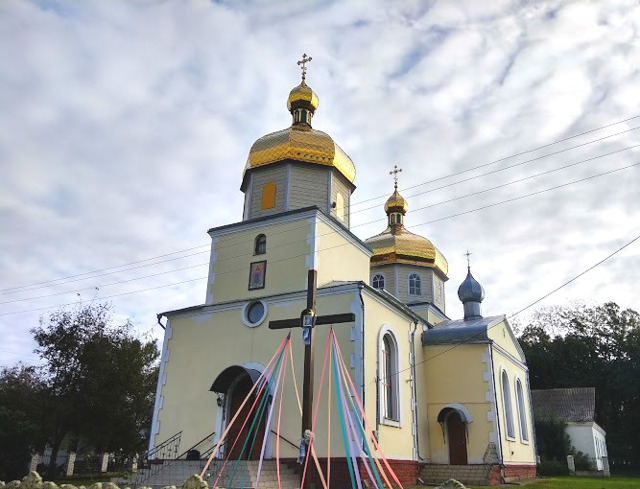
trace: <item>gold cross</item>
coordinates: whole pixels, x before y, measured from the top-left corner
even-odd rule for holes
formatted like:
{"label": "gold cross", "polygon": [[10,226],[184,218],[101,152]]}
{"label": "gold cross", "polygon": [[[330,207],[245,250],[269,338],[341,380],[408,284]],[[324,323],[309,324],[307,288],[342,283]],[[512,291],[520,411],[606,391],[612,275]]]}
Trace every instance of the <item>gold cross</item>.
{"label": "gold cross", "polygon": [[301,60],[297,61],[297,64],[301,66],[302,72],[302,80],[303,84],[305,82],[307,69],[306,63],[312,61],[312,57],[309,57],[304,53]]}
{"label": "gold cross", "polygon": [[467,250],[467,252],[463,255],[467,257],[468,267],[469,269],[470,267],[470,256],[473,254],[471,253]]}
{"label": "gold cross", "polygon": [[394,170],[389,172],[390,175],[393,175],[394,181],[394,189],[397,190],[398,178],[397,174],[403,171],[397,167],[397,165],[394,165]]}

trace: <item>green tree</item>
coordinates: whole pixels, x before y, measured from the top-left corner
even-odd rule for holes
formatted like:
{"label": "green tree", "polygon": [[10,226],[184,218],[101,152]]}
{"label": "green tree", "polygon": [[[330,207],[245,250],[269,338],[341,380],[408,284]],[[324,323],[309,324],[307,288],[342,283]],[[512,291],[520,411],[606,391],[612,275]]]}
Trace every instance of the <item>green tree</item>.
{"label": "green tree", "polygon": [[640,315],[631,309],[621,310],[617,304],[609,302],[597,307],[577,306],[547,308],[537,312],[530,323],[524,328],[520,341],[529,365],[531,388],[536,389],[572,387],[596,387],[596,420],[607,432],[607,442],[609,454],[613,461],[624,461],[640,468],[640,417],[636,415],[640,410]]}
{"label": "green tree", "polygon": [[[57,455],[64,441],[83,438],[98,451],[119,451],[129,455],[143,450],[148,439],[157,373],[158,350],[155,341],[137,338],[129,321],[124,324],[113,324],[110,304],[97,303],[69,310],[62,309],[40,319],[39,326],[31,330],[37,345],[35,352],[41,357],[42,364],[39,368],[21,365],[3,371],[0,377],[0,397],[7,392],[10,396],[0,400],[0,406],[5,408],[0,419],[14,419],[20,422],[22,437],[31,436],[30,449],[41,449],[45,443],[51,446],[52,452],[49,471],[54,472]],[[23,445],[15,456],[24,457]],[[15,413],[24,413],[25,419],[21,418]],[[34,427],[36,432],[29,431]]]}

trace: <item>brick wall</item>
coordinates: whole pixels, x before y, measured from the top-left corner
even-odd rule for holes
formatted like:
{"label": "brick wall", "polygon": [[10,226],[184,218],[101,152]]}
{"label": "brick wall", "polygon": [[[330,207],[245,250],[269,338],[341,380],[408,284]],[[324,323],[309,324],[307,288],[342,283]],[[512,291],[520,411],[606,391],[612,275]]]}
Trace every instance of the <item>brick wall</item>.
{"label": "brick wall", "polygon": [[[416,461],[408,460],[388,460],[390,466],[403,486],[407,486],[416,485],[417,478],[423,464]],[[334,489],[344,488],[351,488],[351,482],[348,465],[346,458],[331,457],[331,461],[329,485]],[[320,479],[315,466],[310,459],[306,477],[310,477],[311,482],[321,488]],[[369,477],[366,469],[363,463],[359,459],[358,464],[358,470],[363,481],[368,481]],[[281,459],[281,463],[286,463],[287,466],[294,468],[299,472],[302,470],[302,466],[296,463],[295,459]],[[323,472],[326,477],[327,462],[327,458],[319,457],[319,461]],[[384,467],[388,477],[394,486],[396,483],[386,469],[384,462],[380,460],[381,465]]]}
{"label": "brick wall", "polygon": [[505,482],[513,482],[523,480],[532,479],[536,477],[536,465],[505,465],[503,469],[503,475]]}

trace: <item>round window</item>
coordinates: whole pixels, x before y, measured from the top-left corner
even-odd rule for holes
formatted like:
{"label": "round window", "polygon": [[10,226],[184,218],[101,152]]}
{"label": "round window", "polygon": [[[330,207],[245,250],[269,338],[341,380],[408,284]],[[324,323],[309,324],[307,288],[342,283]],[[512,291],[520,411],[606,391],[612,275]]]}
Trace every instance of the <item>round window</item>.
{"label": "round window", "polygon": [[250,303],[245,310],[245,315],[246,321],[249,326],[256,326],[261,323],[264,319],[266,315],[266,308],[263,302],[259,301],[255,301]]}

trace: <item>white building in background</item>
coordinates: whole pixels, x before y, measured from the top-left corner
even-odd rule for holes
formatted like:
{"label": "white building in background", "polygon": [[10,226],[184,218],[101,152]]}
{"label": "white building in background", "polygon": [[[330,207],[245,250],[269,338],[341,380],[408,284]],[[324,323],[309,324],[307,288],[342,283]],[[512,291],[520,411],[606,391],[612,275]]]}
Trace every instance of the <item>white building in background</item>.
{"label": "white building in background", "polygon": [[538,390],[531,390],[535,416],[542,418],[554,417],[563,420],[567,423],[566,432],[569,436],[572,444],[576,450],[582,452],[595,462],[597,470],[603,470],[603,457],[607,457],[606,438],[606,431],[595,422],[595,387],[585,388],[565,388]]}

